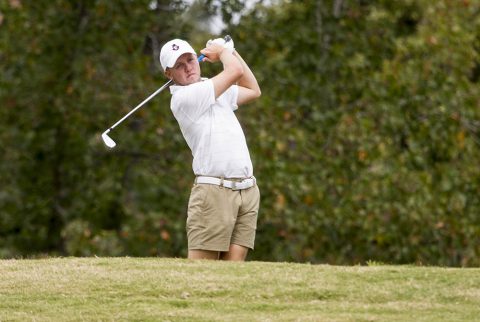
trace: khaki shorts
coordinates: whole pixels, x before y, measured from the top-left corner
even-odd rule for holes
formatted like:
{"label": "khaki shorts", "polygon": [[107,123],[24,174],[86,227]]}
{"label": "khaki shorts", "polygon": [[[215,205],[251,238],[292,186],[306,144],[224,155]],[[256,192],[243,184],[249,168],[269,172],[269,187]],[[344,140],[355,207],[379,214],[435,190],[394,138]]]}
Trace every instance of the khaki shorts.
{"label": "khaki shorts", "polygon": [[260,197],[260,193],[257,185],[247,189],[241,190],[234,190],[216,185],[206,184],[194,184],[192,188],[188,206],[188,216],[186,226],[189,250],[205,250],[225,252],[229,250],[229,245],[234,244],[253,249],[256,229]]}

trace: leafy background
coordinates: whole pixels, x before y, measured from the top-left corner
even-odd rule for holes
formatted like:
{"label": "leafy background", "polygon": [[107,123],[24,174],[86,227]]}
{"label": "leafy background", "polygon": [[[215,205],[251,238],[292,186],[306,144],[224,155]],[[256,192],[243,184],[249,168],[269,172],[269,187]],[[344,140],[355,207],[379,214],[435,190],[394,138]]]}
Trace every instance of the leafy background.
{"label": "leafy background", "polygon": [[[262,88],[262,98],[236,112],[246,134],[262,196],[255,251],[250,253],[249,259],[340,264],[359,264],[369,261],[455,266],[478,266],[480,262],[480,171],[478,167],[480,138],[480,2],[471,0],[371,0],[244,1],[82,0],[54,0],[48,1],[2,0],[0,10],[0,257],[44,256],[157,256],[182,257],[186,255],[185,219],[187,202],[192,181],[191,154],[169,109],[169,93],[160,94],[110,134],[119,144],[113,151],[105,147],[100,137],[103,131],[165,82],[157,57],[162,44],[175,36],[189,40],[198,51],[208,39],[230,33],[239,51],[252,68]],[[220,66],[202,65],[203,74],[210,76],[219,71]]]}

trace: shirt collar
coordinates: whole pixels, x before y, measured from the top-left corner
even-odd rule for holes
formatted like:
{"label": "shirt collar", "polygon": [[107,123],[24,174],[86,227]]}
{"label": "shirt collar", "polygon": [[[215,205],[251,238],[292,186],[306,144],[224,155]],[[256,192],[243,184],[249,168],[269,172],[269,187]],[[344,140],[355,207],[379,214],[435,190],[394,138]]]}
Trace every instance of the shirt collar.
{"label": "shirt collar", "polygon": [[[186,87],[186,86],[178,85],[172,85],[169,87],[171,94],[173,94],[178,91]],[[203,77],[201,77],[201,81],[204,81],[208,79],[209,78]],[[189,84],[191,85],[193,84]],[[188,84],[187,87],[188,86],[189,86]]]}

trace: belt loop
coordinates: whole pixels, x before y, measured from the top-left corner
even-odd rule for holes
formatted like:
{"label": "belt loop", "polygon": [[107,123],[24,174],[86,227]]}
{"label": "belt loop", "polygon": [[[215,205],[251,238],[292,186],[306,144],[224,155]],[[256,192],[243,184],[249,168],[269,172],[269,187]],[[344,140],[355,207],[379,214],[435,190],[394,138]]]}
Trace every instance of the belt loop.
{"label": "belt loop", "polygon": [[220,183],[220,187],[224,187],[224,176],[223,175],[219,178],[221,179]]}
{"label": "belt loop", "polygon": [[195,176],[194,183],[194,184],[198,184],[197,183],[198,176]]}

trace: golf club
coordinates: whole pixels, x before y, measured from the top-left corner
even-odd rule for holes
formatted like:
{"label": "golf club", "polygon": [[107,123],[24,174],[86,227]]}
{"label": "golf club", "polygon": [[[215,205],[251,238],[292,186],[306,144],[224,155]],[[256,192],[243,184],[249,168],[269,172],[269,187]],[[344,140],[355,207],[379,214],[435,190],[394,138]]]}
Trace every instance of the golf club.
{"label": "golf club", "polygon": [[[174,80],[169,80],[169,81],[156,91],[127,114],[121,119],[108,129],[102,134],[102,138],[105,144],[110,148],[112,148],[116,146],[115,140],[114,142],[108,135],[108,133],[121,123],[132,114],[147,102],[170,85],[173,81]],[[201,55],[198,59],[203,58]]]}
{"label": "golf club", "polygon": [[[162,91],[167,87],[174,81],[170,80],[152,94],[146,99],[133,109],[127,114],[117,122],[105,131],[103,133],[101,136],[104,142],[107,147],[112,148],[116,146],[115,142],[112,138],[108,136],[108,133],[121,123],[132,114],[150,100],[155,96]],[[231,41],[231,37],[228,35],[224,37],[225,42]],[[198,57],[198,61],[201,62],[205,56],[203,54]]]}

